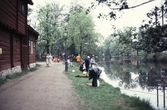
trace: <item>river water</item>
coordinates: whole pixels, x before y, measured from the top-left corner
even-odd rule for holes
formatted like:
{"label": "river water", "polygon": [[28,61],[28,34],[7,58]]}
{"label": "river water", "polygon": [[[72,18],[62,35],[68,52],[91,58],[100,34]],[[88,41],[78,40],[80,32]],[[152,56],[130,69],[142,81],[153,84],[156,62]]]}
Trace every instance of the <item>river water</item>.
{"label": "river water", "polygon": [[106,82],[115,87],[119,87],[122,93],[130,96],[139,97],[140,99],[144,99],[149,101],[152,106],[157,110],[167,110],[167,64],[161,63],[145,63],[140,61],[134,60],[127,60],[121,61],[123,60],[118,60],[116,61],[100,62],[99,65],[102,70],[102,73],[100,77]]}

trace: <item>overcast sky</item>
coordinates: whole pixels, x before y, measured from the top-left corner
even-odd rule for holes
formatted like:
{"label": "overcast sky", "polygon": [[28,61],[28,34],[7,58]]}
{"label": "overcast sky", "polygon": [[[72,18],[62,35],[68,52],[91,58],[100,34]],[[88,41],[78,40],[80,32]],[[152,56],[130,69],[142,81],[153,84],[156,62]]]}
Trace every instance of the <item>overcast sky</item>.
{"label": "overcast sky", "polygon": [[[142,21],[142,20],[147,18],[146,15],[147,12],[152,9],[156,6],[160,6],[163,0],[156,0],[154,1],[136,8],[125,10],[124,9],[124,13],[121,19],[114,21],[109,21],[98,19],[97,17],[100,11],[102,13],[107,13],[112,10],[108,9],[105,5],[102,5],[98,6],[95,10],[91,11],[93,12],[91,13],[94,18],[94,19],[96,26],[96,30],[104,36],[106,37],[111,34],[112,30],[111,24],[114,24],[117,28],[121,28],[125,26],[129,26],[138,27],[141,25]],[[34,4],[33,6],[30,6],[34,9],[38,9],[36,8],[40,5],[44,5],[46,3],[51,2],[55,2],[61,4],[59,5],[64,5],[68,6],[72,1],[77,1],[75,0],[33,0]],[[137,5],[147,1],[149,0],[127,0],[129,7]],[[95,2],[97,0],[78,0],[78,4],[79,3],[84,6],[87,7],[91,5],[91,2]]]}

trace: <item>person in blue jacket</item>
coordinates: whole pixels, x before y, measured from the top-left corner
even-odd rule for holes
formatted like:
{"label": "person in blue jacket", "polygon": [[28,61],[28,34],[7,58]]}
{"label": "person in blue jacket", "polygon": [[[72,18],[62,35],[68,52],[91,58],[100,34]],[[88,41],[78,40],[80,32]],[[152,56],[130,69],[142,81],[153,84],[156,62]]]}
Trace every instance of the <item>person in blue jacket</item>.
{"label": "person in blue jacket", "polygon": [[89,72],[90,61],[90,57],[88,55],[87,58],[85,60],[85,64],[86,72]]}

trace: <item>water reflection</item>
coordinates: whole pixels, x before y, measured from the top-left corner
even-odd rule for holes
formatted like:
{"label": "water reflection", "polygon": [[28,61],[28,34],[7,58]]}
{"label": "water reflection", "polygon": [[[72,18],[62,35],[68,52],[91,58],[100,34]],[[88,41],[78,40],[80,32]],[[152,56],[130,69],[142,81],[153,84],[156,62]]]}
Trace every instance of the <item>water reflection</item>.
{"label": "water reflection", "polygon": [[134,60],[128,60],[124,61],[119,61],[105,62],[101,62],[100,65],[102,68],[103,69],[104,69],[102,74],[101,77],[103,79],[107,82],[115,87],[119,87],[121,90],[121,92],[131,96],[141,97],[139,98],[149,100],[152,105],[153,106],[157,109],[162,110],[167,110],[167,106],[166,102],[167,96],[166,97],[167,85],[167,64],[157,63],[146,63]]}

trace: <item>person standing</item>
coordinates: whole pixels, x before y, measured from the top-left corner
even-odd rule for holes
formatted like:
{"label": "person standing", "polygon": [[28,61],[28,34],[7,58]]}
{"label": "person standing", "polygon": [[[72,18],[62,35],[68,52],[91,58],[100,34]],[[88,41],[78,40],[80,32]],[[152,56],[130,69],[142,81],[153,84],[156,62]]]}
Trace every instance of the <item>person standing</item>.
{"label": "person standing", "polygon": [[92,69],[92,65],[96,65],[95,58],[93,54],[90,60],[90,65]]}
{"label": "person standing", "polygon": [[85,60],[85,64],[86,72],[90,71],[89,70],[90,62],[90,57],[88,55],[87,58]]}
{"label": "person standing", "polygon": [[46,67],[49,67],[49,54],[47,54],[46,57]]}
{"label": "person standing", "polygon": [[78,64],[78,66],[80,66],[81,58],[80,54],[78,54],[78,57],[77,55],[76,60]]}
{"label": "person standing", "polygon": [[53,60],[54,62],[58,62],[58,55],[55,55],[54,59]]}
{"label": "person standing", "polygon": [[51,65],[53,58],[51,54],[49,54],[49,63],[50,67]]}

